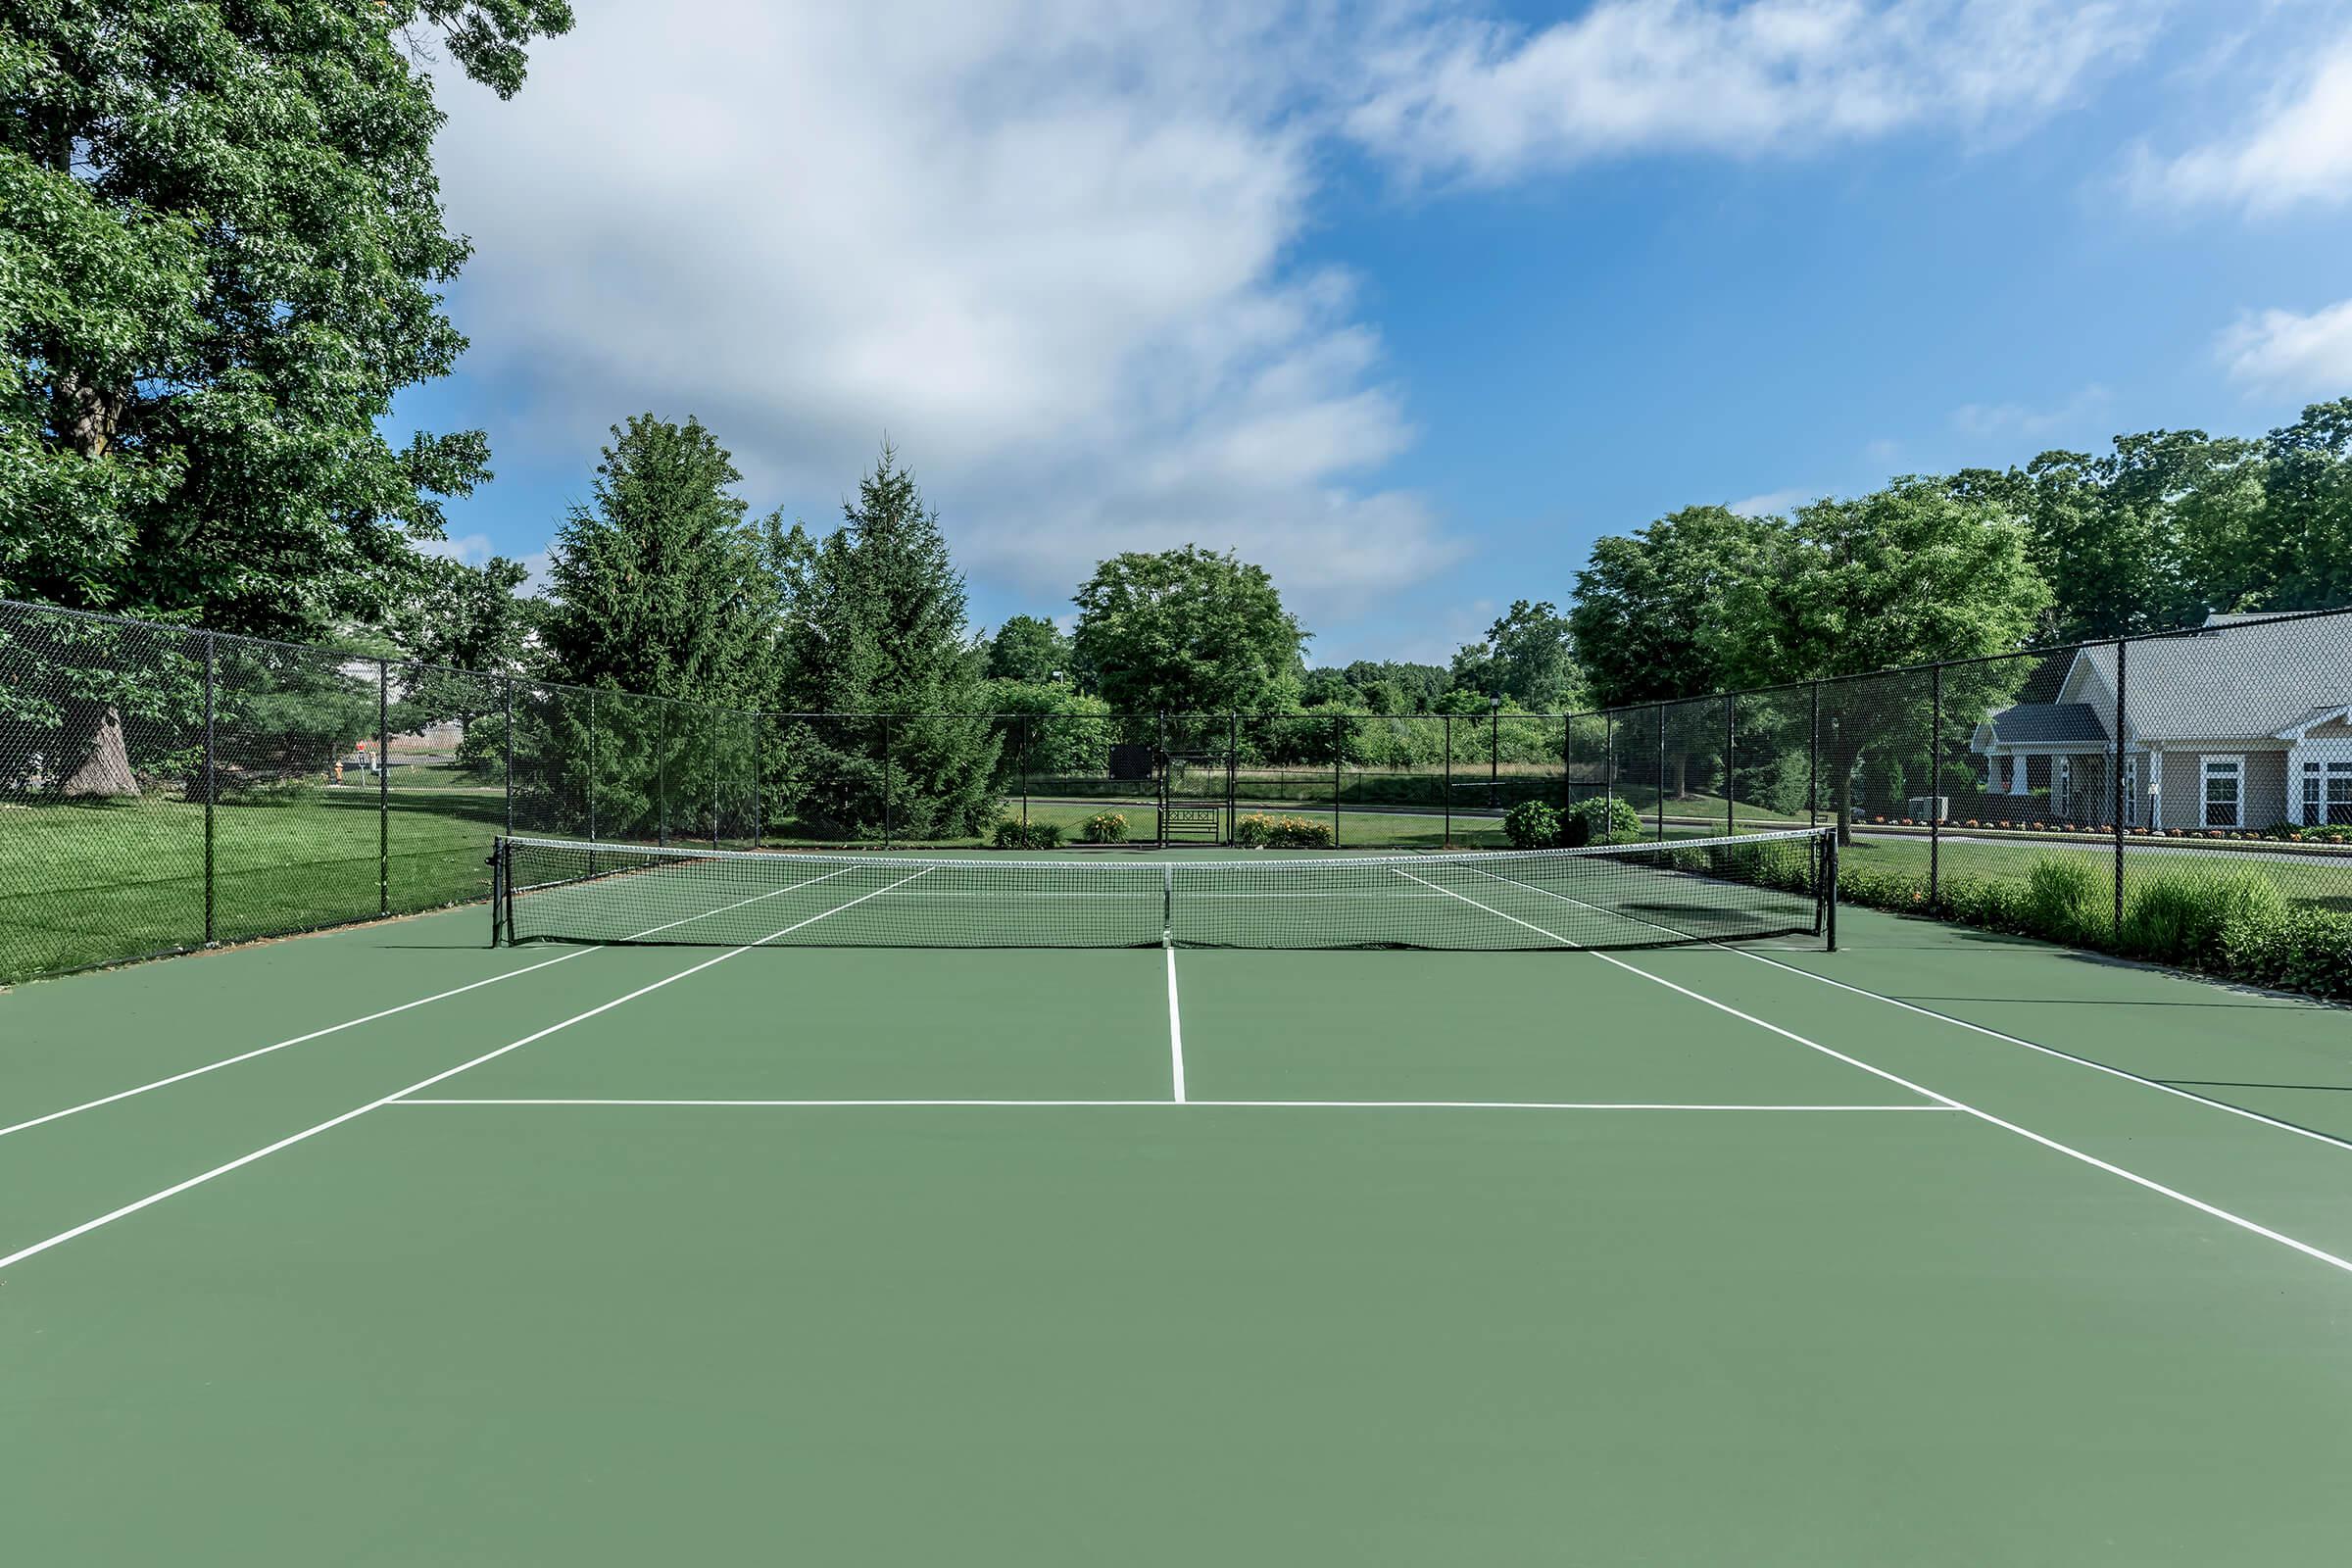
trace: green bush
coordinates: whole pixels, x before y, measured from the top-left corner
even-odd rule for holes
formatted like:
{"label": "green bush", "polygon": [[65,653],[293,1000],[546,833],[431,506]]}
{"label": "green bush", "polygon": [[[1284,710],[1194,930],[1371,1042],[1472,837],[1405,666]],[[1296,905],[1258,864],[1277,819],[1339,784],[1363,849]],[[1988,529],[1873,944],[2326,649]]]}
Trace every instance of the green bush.
{"label": "green bush", "polygon": [[1561,820],[1558,812],[1542,802],[1526,801],[1512,808],[1504,817],[1503,832],[1514,849],[1527,850],[1553,848],[1561,842]]}
{"label": "green bush", "polygon": [[1285,815],[1277,817],[1261,813],[1247,813],[1236,819],[1235,842],[1244,848],[1331,848],[1334,842],[1332,828],[1328,822]]}
{"label": "green bush", "polygon": [[2051,856],[2038,858],[2030,865],[2021,912],[2024,929],[2030,934],[2062,942],[2082,945],[2103,945],[2112,937],[2113,886],[2108,874],[2080,856]]}
{"label": "green bush", "polygon": [[1116,811],[1102,811],[1087,817],[1081,827],[1081,836],[1086,843],[1102,844],[1125,842],[1129,837],[1129,824],[1125,815]]}
{"label": "green bush", "polygon": [[2226,921],[2220,936],[2221,969],[2232,978],[2260,986],[2296,991],[2332,1000],[2352,1000],[2352,916],[2297,906],[2276,919],[2238,912]]}
{"label": "green bush", "polygon": [[1562,824],[1562,842],[1572,845],[1626,843],[1644,837],[1642,819],[1634,808],[1624,800],[1612,798],[1595,798],[1577,802],[1569,808]]}
{"label": "green bush", "polygon": [[2246,869],[2200,869],[2166,870],[2133,882],[2119,941],[2122,952],[2167,963],[2207,967],[2223,962],[2223,931],[2234,923],[2251,928],[2278,926],[2284,922],[2286,906],[2282,893],[2268,877]]}
{"label": "green bush", "polygon": [[1048,822],[1024,823],[1016,818],[1006,817],[997,822],[990,841],[995,848],[1007,850],[1058,848],[1062,842],[1062,830],[1058,824]]}

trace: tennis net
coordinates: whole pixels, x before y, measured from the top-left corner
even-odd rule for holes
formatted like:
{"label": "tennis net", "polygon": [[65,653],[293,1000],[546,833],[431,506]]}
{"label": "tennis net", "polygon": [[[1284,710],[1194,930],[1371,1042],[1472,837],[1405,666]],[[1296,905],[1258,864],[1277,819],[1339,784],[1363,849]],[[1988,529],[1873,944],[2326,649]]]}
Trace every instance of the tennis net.
{"label": "tennis net", "polygon": [[494,942],[541,940],[730,946],[1002,947],[1405,948],[1460,950],[1631,948],[1809,934],[1835,942],[1835,846],[1827,828],[1570,850],[1288,859],[1234,858],[956,859],[699,850],[525,838],[501,839],[495,857]]}

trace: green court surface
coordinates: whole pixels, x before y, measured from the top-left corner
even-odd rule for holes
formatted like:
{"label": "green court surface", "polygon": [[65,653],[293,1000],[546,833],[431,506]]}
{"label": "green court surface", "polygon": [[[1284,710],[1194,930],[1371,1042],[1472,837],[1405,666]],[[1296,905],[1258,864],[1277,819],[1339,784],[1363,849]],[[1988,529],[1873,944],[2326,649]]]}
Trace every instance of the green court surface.
{"label": "green court surface", "polygon": [[0,997],[0,1507],[12,1561],[177,1564],[1105,1563],[2286,1563],[2335,1557],[2352,1521],[2352,1014],[2016,942],[1848,909],[1837,954],[1801,938],[1615,954],[489,946],[481,907],[25,986]]}

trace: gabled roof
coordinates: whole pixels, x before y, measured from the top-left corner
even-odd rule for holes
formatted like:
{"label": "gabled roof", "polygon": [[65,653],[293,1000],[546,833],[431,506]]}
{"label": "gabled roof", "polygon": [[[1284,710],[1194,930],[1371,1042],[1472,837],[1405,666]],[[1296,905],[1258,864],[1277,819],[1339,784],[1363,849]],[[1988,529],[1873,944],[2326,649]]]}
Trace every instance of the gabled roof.
{"label": "gabled roof", "polygon": [[[2352,627],[2339,618],[2268,621],[2215,615],[2199,633],[2131,642],[2125,670],[2130,736],[2136,741],[2271,736],[2309,719],[2315,710],[2352,703]],[[2076,655],[2077,668],[2086,664],[2112,692],[2116,678],[2116,644],[2088,645]]]}
{"label": "gabled roof", "polygon": [[2111,739],[2096,710],[2090,705],[2079,703],[2055,703],[2047,704],[2020,704],[1994,713],[1986,723],[1985,743],[2002,745],[2090,743],[2105,746]]}
{"label": "gabled roof", "polygon": [[2295,740],[2305,738],[2309,730],[2325,723],[2341,722],[2352,724],[2352,704],[2337,704],[2317,708],[2285,724],[2274,732],[2278,738]]}

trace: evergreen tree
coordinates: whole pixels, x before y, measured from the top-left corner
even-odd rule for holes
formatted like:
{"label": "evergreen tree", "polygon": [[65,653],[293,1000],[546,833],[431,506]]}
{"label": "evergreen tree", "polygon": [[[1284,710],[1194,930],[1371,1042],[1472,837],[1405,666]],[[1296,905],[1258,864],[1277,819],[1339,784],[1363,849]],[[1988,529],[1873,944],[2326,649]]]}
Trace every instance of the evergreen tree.
{"label": "evergreen tree", "polygon": [[844,526],[817,542],[797,527],[771,545],[771,558],[785,564],[784,667],[790,672],[786,706],[799,712],[842,716],[797,723],[790,730],[792,791],[806,823],[830,837],[924,839],[979,833],[995,812],[993,780],[1002,740],[987,719],[984,684],[963,640],[967,599],[963,579],[954,566],[936,514],[925,506],[913,476],[887,443],[855,499],[844,504]]}

